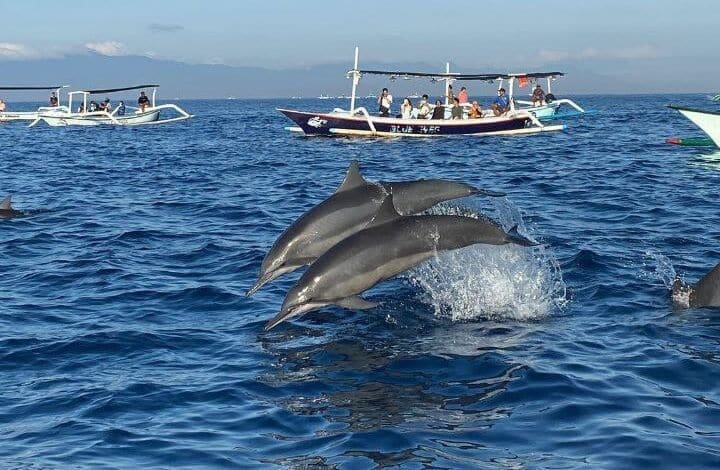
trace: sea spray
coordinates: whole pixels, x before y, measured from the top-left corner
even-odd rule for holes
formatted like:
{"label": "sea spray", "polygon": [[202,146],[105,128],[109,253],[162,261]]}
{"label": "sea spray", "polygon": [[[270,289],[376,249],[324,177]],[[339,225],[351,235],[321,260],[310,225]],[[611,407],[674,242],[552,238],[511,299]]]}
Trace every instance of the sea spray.
{"label": "sea spray", "polygon": [[[410,271],[409,281],[423,290],[423,300],[432,306],[436,315],[450,317],[453,321],[482,318],[523,320],[541,318],[562,307],[566,302],[566,288],[558,262],[547,248],[541,246],[528,248],[511,245],[496,246],[479,244],[453,251],[441,253]],[[518,224],[520,230],[527,232],[518,211],[507,202],[498,209],[500,221],[507,227]],[[431,209],[432,214],[460,215],[479,218],[484,216],[469,209],[445,204]]]}

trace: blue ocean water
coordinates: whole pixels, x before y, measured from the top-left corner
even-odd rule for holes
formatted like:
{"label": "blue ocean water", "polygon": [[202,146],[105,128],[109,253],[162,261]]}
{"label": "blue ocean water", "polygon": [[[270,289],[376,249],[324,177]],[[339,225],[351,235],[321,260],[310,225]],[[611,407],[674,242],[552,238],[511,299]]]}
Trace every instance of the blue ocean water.
{"label": "blue ocean water", "polygon": [[[700,136],[701,132],[665,104],[670,102],[716,108],[705,96],[582,96],[576,100],[599,113],[570,121],[565,132],[523,137],[416,139],[306,139],[282,130],[291,123],[273,109],[278,106],[325,110],[348,102],[303,100],[191,101],[180,104],[198,117],[188,122],[148,128],[26,128],[21,124],[0,125],[0,193],[13,193],[15,206],[30,216],[0,221],[0,467],[5,468],[273,468],[719,468],[720,459],[720,312],[709,309],[673,311],[667,286],[676,273],[693,282],[720,260],[720,214],[717,209],[720,157],[716,150],[670,146],[664,138]],[[482,211],[544,243],[543,248],[473,247],[445,255],[367,293],[382,306],[362,313],[327,307],[263,333],[299,273],[276,280],[247,300],[244,294],[254,281],[264,254],[288,223],[333,192],[352,158],[358,159],[368,180],[447,177],[507,193],[506,199],[468,198],[435,209],[444,213]]]}

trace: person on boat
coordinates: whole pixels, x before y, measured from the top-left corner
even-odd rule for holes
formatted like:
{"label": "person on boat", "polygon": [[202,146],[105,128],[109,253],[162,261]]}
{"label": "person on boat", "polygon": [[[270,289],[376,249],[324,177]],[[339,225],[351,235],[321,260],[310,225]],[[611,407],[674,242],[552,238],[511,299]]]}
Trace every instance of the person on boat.
{"label": "person on boat", "polygon": [[89,112],[94,112],[98,110],[99,108],[99,106],[97,102],[93,100],[92,100],[89,105]]}
{"label": "person on boat", "polygon": [[6,104],[1,98],[0,100],[0,112],[4,112],[6,109]]}
{"label": "person on boat", "polygon": [[80,103],[80,104],[77,111],[79,113],[84,113],[85,111],[85,107],[84,103]]}
{"label": "person on boat", "polygon": [[141,91],[138,100],[138,108],[139,106],[141,112],[145,112],[145,108],[150,106],[150,101],[148,97],[146,96],[144,91]]}
{"label": "person on boat", "polygon": [[413,107],[412,103],[410,99],[406,97],[403,101],[401,105],[401,113],[400,117],[403,119],[411,119],[412,115]]}
{"label": "person on boat", "polygon": [[431,118],[433,120],[443,120],[444,118],[444,108],[440,99],[437,99],[435,105]]}
{"label": "person on boat", "polygon": [[455,120],[456,119],[463,119],[463,108],[460,104],[458,98],[454,98],[454,104],[451,111],[451,119]]}
{"label": "person on boat", "polygon": [[420,103],[418,104],[417,115],[417,119],[427,119],[430,112],[430,106],[428,102],[429,98],[427,94],[423,94]]}
{"label": "person on boat", "polygon": [[110,104],[110,99],[108,98],[106,98],[103,102],[99,104],[99,109],[100,111],[111,112],[112,108]]}
{"label": "person on boat", "polygon": [[470,106],[468,116],[470,119],[481,118],[482,118],[482,109],[477,100],[473,100],[471,107]]}
{"label": "person on boat", "polygon": [[118,116],[124,116],[125,114],[126,109],[124,103],[124,101],[120,101],[117,109],[116,114]]}
{"label": "person on boat", "polygon": [[383,88],[381,93],[379,96],[377,101],[379,106],[379,112],[380,116],[389,117],[392,103],[392,96],[387,88]]}
{"label": "person on boat", "polygon": [[467,91],[466,87],[462,86],[460,91],[458,95],[458,98],[461,105],[469,102],[468,92]]}
{"label": "person on boat", "polygon": [[491,107],[495,116],[499,116],[507,112],[510,108],[510,104],[509,99],[506,95],[506,92],[504,88],[500,88],[497,93],[499,95],[494,98]]}
{"label": "person on boat", "polygon": [[49,106],[52,107],[57,107],[58,105],[58,99],[55,92],[52,92],[49,99]]}
{"label": "person on boat", "polygon": [[455,99],[452,88],[452,85],[448,85],[447,93],[447,97],[446,95],[448,105],[452,105],[453,104]]}
{"label": "person on boat", "polygon": [[545,94],[540,84],[537,84],[533,92],[532,97],[533,106],[535,107],[540,106],[545,104]]}

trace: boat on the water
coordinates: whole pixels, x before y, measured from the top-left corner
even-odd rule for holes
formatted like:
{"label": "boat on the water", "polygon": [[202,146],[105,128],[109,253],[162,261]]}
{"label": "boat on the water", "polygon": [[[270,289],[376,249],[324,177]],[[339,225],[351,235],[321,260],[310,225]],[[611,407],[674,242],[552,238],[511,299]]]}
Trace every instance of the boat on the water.
{"label": "boat on the water", "polygon": [[[68,105],[63,110],[55,109],[49,112],[43,111],[38,112],[36,119],[29,126],[33,126],[43,121],[51,126],[87,126],[110,125],[133,126],[170,123],[188,119],[194,117],[178,106],[173,103],[157,105],[156,100],[156,92],[160,85],[151,84],[117,88],[76,91],[68,93]],[[127,105],[123,108],[117,105],[112,111],[102,110],[89,110],[88,99],[91,95],[104,95],[124,91],[148,89],[152,89],[152,95],[147,106],[143,109]],[[73,99],[75,95],[79,97],[78,101],[82,103],[80,108],[77,112],[73,112]],[[177,116],[164,119],[160,119],[162,110],[172,111]]]}
{"label": "boat on the water", "polygon": [[60,91],[69,85],[63,85],[61,86],[43,86],[39,87],[31,86],[18,86],[0,87],[0,92],[21,91],[40,91],[45,90],[50,91],[54,91],[58,101],[58,106],[41,106],[35,111],[14,111],[10,110],[0,111],[0,122],[21,121],[32,121],[36,120],[40,112],[50,113],[53,112],[68,112],[69,108],[60,104]]}
{"label": "boat on the water", "polygon": [[[359,65],[359,51],[356,47],[354,66],[346,75],[352,79],[352,89],[349,110],[337,108],[329,112],[312,112],[279,108],[277,109],[297,125],[286,129],[310,136],[377,136],[381,137],[414,136],[418,137],[460,135],[517,135],[562,130],[565,125],[544,125],[531,113],[525,110],[516,109],[512,96],[512,87],[510,87],[510,109],[500,116],[486,115],[482,118],[468,119],[441,119],[407,118],[373,115],[364,107],[356,107],[357,87],[362,75],[375,75],[388,76],[392,80],[400,77],[404,79],[421,78],[429,79],[433,82],[445,82],[445,96],[449,90],[449,85],[456,80],[480,80],[491,83],[504,74],[463,74],[449,73],[449,63],[444,73],[405,72],[374,70],[360,70]],[[514,77],[506,76],[512,81]]]}
{"label": "boat on the water", "polygon": [[716,146],[720,147],[720,112],[702,110],[688,107],[673,105],[668,105],[669,108],[674,109],[678,111],[697,126],[710,137]]}

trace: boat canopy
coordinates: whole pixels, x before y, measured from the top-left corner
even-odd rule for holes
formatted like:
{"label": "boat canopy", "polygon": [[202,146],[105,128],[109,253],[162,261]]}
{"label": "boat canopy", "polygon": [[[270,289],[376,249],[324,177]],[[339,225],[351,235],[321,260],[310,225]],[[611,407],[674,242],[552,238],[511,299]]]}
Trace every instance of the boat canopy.
{"label": "boat canopy", "polygon": [[415,72],[393,71],[371,70],[349,70],[348,75],[358,72],[361,74],[374,75],[384,75],[393,78],[410,78],[414,77],[421,78],[428,78],[434,80],[448,80],[491,81],[502,79],[519,78],[542,78],[564,76],[563,72],[543,72],[521,73],[472,74],[446,73],[435,73]]}
{"label": "boat canopy", "polygon": [[155,84],[147,84],[145,85],[140,85],[127,87],[117,88],[104,89],[86,90],[85,92],[89,94],[102,94],[115,92],[132,90],[148,88],[159,88],[159,85]]}
{"label": "boat canopy", "polygon": [[0,87],[0,91],[13,91],[36,90],[55,90],[67,87],[67,85],[62,85],[58,86],[34,86],[30,87],[24,86],[12,86]]}

